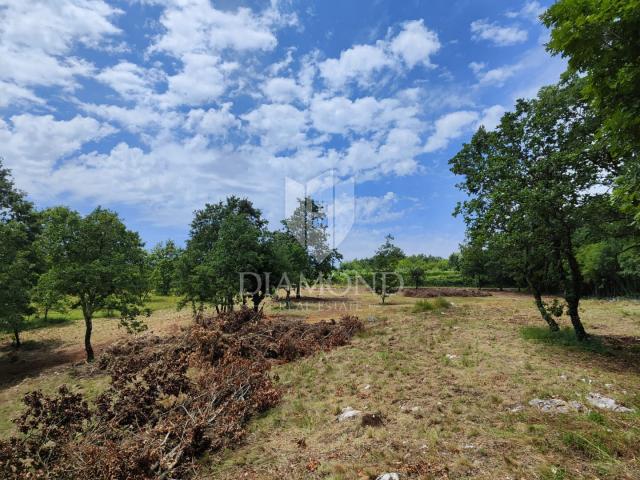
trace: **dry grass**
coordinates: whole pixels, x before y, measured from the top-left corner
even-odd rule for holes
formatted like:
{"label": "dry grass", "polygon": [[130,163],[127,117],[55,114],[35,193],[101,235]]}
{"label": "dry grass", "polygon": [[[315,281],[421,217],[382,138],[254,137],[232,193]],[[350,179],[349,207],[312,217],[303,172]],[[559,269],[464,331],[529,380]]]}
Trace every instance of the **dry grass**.
{"label": "dry grass", "polygon": [[[543,414],[526,405],[534,397],[556,397],[579,400],[590,391],[600,392],[640,410],[639,352],[628,346],[619,351],[604,344],[600,350],[522,338],[522,327],[541,325],[529,297],[510,294],[497,294],[486,298],[454,298],[450,308],[414,313],[412,306],[415,300],[394,296],[390,306],[377,305],[374,297],[360,296],[356,313],[362,318],[370,317],[367,331],[347,347],[277,368],[280,384],[288,391],[282,404],[253,423],[251,434],[242,448],[205,460],[202,477],[223,479],[320,478],[334,479],[373,478],[383,472],[395,471],[406,474],[404,478],[536,478],[547,479],[592,478],[640,478],[640,415],[603,412],[557,415]],[[587,328],[595,333],[622,337],[640,333],[640,303],[585,301],[583,314]],[[358,421],[338,423],[334,417],[344,406],[383,415],[386,423],[381,427],[363,427]],[[508,410],[520,404],[525,408],[514,414]]]}
{"label": "dry grass", "polygon": [[[542,326],[529,297],[505,293],[481,298],[450,298],[451,307],[414,313],[415,298],[395,296],[383,307],[377,298],[364,293],[336,298],[315,291],[313,301],[299,303],[291,310],[277,310],[278,314],[300,316],[312,321],[324,318],[337,318],[343,313],[356,314],[368,325],[351,345],[273,368],[285,395],[282,404],[251,423],[251,432],[239,448],[202,459],[202,478],[238,479],[305,478],[343,479],[372,478],[383,472],[397,471],[409,478],[512,478],[571,479],[575,478],[640,479],[640,413],[626,414],[599,411],[558,415],[542,414],[526,404],[533,397],[554,397],[581,401],[588,392],[599,392],[640,411],[640,302],[585,300],[582,313],[588,331],[603,338],[584,347],[571,342],[566,335],[550,337],[533,328]],[[87,391],[100,391],[102,379],[71,378],[72,370],[64,369],[56,377],[50,371],[0,392],[0,415],[3,420],[15,409],[19,394],[37,386],[52,390],[65,380]],[[382,415],[384,426],[362,426],[359,421],[336,423],[335,415],[345,406]],[[189,319],[173,312],[157,313],[150,323],[156,331],[167,333]],[[95,333],[107,343],[117,333]],[[516,404],[525,406],[520,412],[509,412]],[[46,338],[46,330],[36,332]]]}

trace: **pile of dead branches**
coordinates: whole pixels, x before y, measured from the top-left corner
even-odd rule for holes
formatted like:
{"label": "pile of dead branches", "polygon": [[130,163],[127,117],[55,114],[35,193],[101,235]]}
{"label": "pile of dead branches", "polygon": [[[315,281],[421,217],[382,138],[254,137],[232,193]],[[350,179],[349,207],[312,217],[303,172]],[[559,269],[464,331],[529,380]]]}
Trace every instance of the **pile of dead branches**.
{"label": "pile of dead branches", "polygon": [[56,396],[46,397],[40,392],[32,392],[25,397],[26,411],[16,421],[20,434],[0,443],[0,478],[107,478],[112,479],[185,478],[195,473],[195,459],[205,451],[216,451],[236,445],[244,437],[246,424],[251,417],[276,405],[281,397],[269,374],[271,363],[290,361],[317,351],[345,344],[364,326],[356,317],[345,317],[338,321],[307,324],[297,321],[265,318],[262,314],[241,310],[216,317],[202,318],[176,338],[162,338],[151,335],[144,335],[115,344],[100,359],[98,367],[111,375],[111,384],[91,405],[80,395],[62,386]]}

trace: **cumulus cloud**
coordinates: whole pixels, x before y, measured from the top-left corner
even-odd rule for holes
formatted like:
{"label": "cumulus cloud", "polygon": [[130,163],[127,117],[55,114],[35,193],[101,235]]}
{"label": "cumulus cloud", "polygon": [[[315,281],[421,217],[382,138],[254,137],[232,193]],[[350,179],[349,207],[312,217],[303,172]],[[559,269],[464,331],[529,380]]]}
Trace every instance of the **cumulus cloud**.
{"label": "cumulus cloud", "polygon": [[18,1],[4,2],[0,11],[0,79],[5,86],[3,92],[11,96],[3,99],[2,103],[8,104],[15,100],[33,100],[37,99],[31,88],[37,86],[59,86],[69,89],[76,87],[75,77],[92,74],[94,68],[91,62],[73,56],[73,50],[78,45],[95,48],[112,35],[118,34],[120,30],[111,22],[121,12],[101,0],[45,0],[36,3]]}
{"label": "cumulus cloud", "polygon": [[510,46],[525,42],[528,37],[528,32],[515,26],[501,26],[495,23],[484,20],[475,20],[471,25],[472,38],[475,40],[484,40],[499,46]]}
{"label": "cumulus cloud", "polygon": [[430,57],[436,53],[441,47],[438,37],[436,33],[427,29],[424,25],[423,19],[405,23],[402,30],[390,43],[390,49],[394,54],[403,59],[409,68],[411,68],[420,63],[428,67],[432,66]]}
{"label": "cumulus cloud", "polygon": [[8,122],[0,120],[0,143],[2,147],[2,154],[5,159],[6,165],[12,169],[20,186],[36,194],[43,192],[42,184],[48,184],[49,178],[55,164],[60,158],[75,153],[87,142],[98,140],[116,131],[110,125],[99,122],[95,119],[78,115],[69,120],[57,120],[51,115],[20,114],[12,116]]}
{"label": "cumulus cloud", "polygon": [[428,139],[424,149],[425,152],[433,152],[447,147],[451,140],[459,137],[470,129],[476,123],[479,118],[479,114],[474,111],[457,111],[445,115],[436,120],[434,127],[435,131]]}
{"label": "cumulus cloud", "polygon": [[361,85],[368,85],[372,80],[373,75],[387,68],[399,69],[402,64],[412,68],[419,64],[429,67],[432,66],[430,57],[438,51],[441,46],[436,33],[429,30],[425,27],[422,20],[417,20],[404,23],[400,32],[389,40],[379,40],[373,45],[356,45],[346,50],[342,51],[339,57],[326,60],[319,64],[320,73],[329,86],[335,89],[343,88],[347,84],[353,81]]}

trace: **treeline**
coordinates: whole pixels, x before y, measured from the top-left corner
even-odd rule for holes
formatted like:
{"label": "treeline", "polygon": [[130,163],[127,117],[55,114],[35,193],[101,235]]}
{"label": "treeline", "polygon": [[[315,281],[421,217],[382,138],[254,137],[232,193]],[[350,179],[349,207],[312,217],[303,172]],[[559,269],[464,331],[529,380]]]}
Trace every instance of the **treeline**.
{"label": "treeline", "polygon": [[[578,0],[559,0],[541,18],[552,30],[548,51],[568,58],[569,68],[558,85],[544,87],[533,100],[518,100],[513,111],[505,114],[494,132],[481,128],[450,162],[452,171],[464,177],[459,187],[469,198],[458,205],[455,213],[463,217],[467,226],[467,243],[461,253],[463,269],[485,282],[511,282],[516,285],[526,285],[532,293],[542,316],[553,330],[559,329],[555,317],[568,313],[578,339],[587,339],[579,314],[579,303],[584,294],[614,295],[637,293],[640,282],[640,74],[637,27],[640,23],[640,1],[597,2]],[[564,304],[547,304],[541,299],[544,292],[558,292],[564,297]]]}
{"label": "treeline", "polygon": [[231,196],[223,202],[208,205],[195,212],[186,246],[182,250],[172,240],[158,244],[148,253],[137,232],[129,230],[115,212],[99,207],[84,216],[66,207],[56,207],[38,211],[14,185],[10,173],[0,161],[0,330],[12,333],[15,347],[21,347],[20,334],[32,315],[48,316],[52,311],[63,312],[73,309],[81,310],[85,325],[85,348],[88,361],[94,358],[91,338],[96,312],[105,311],[119,316],[121,325],[132,333],[146,328],[142,318],[150,313],[146,306],[150,293],[180,296],[178,307],[190,306],[196,316],[209,306],[218,312],[232,310],[235,305],[250,303],[256,311],[267,295],[283,290],[288,304],[293,290],[299,297],[301,279],[329,275],[340,254],[328,247],[325,214],[322,207],[310,198],[300,199],[298,207],[278,230],[270,230],[260,211],[249,200]]}
{"label": "treeline", "polygon": [[394,237],[388,234],[385,241],[372,257],[352,260],[342,263],[339,270],[333,273],[332,278],[336,283],[345,283],[356,277],[369,278],[377,272],[394,272],[400,275],[403,286],[416,288],[424,286],[444,287],[449,286],[462,286],[471,284],[474,280],[465,276],[460,268],[460,255],[456,253],[451,254],[448,259],[426,254],[406,255],[404,251],[393,243]]}

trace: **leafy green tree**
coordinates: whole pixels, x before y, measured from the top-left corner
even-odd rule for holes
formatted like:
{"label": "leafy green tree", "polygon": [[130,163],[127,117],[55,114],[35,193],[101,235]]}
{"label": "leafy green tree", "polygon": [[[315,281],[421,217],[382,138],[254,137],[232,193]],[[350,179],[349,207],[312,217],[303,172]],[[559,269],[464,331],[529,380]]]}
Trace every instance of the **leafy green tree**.
{"label": "leafy green tree", "polygon": [[77,304],[82,310],[85,323],[85,336],[84,343],[88,362],[95,358],[91,342],[94,314],[100,310],[119,311],[122,325],[129,331],[137,331],[147,328],[138,317],[145,312],[148,316],[149,311],[143,308],[148,290],[147,273],[145,269],[145,252],[138,234],[127,229],[116,213],[99,207],[85,217],[64,207],[59,207],[50,210],[42,235],[49,243],[53,267],[50,271],[64,293],[77,299]]}
{"label": "leafy green tree", "polygon": [[575,235],[583,220],[585,206],[602,195],[597,188],[611,183],[612,179],[606,176],[603,167],[611,160],[608,151],[596,145],[596,134],[600,124],[599,118],[581,97],[582,81],[574,77],[561,85],[542,88],[535,100],[518,100],[514,111],[504,115],[498,128],[492,133],[481,127],[469,143],[450,161],[454,173],[465,176],[459,187],[469,195],[469,199],[459,205],[455,213],[463,215],[471,237],[478,237],[487,241],[500,236],[508,238],[504,243],[518,250],[533,249],[534,254],[516,255],[525,263],[541,252],[548,259],[543,265],[533,264],[539,274],[550,266],[559,280],[577,338],[581,340],[587,337],[579,315],[579,302],[582,295],[582,273],[576,257]]}
{"label": "leafy green tree", "polygon": [[620,158],[624,160],[614,195],[620,206],[635,217],[636,226],[640,228],[640,72],[639,64],[640,52],[640,0],[559,0],[543,14],[542,19],[546,26],[551,28],[551,39],[547,47],[552,53],[562,55],[568,59],[569,73],[579,73],[585,77],[582,92],[590,103],[603,117],[602,127],[599,132],[600,140],[610,148],[616,160]]}
{"label": "leafy green tree", "polygon": [[245,301],[245,296],[240,292],[241,288],[250,292],[256,308],[267,293],[269,283],[265,281],[266,221],[262,219],[260,210],[256,209],[249,200],[232,196],[216,204],[208,204],[201,210],[195,212],[187,245],[177,264],[177,291],[182,296],[179,307],[191,304],[194,315],[203,310],[206,305],[210,305],[218,311],[230,310],[238,300]]}
{"label": "leafy green tree", "polygon": [[4,168],[0,160],[0,329],[13,333],[16,348],[21,347],[20,333],[24,325],[25,317],[34,312],[31,303],[31,291],[36,282],[42,266],[34,244],[40,229],[37,215],[34,211],[32,204],[26,200],[25,194],[15,188],[8,169]]}
{"label": "leafy green tree", "polygon": [[177,264],[181,251],[171,239],[165,243],[159,242],[150,252],[148,258],[150,270],[150,280],[152,288],[157,294],[166,296],[171,294],[174,288]]}
{"label": "leafy green tree", "polygon": [[50,268],[39,276],[38,280],[32,292],[32,301],[38,309],[38,313],[42,313],[44,321],[46,322],[50,311],[55,311],[61,313],[66,313],[70,305],[68,298],[64,293],[59,279],[54,270]]}
{"label": "leafy green tree", "polygon": [[268,248],[268,255],[271,265],[270,269],[271,277],[275,283],[274,289],[281,288],[285,290],[285,301],[288,309],[290,305],[291,292],[293,288],[297,288],[302,278],[310,269],[309,258],[303,246],[290,233],[277,231],[270,234]]}
{"label": "leafy green tree", "polygon": [[393,243],[394,237],[390,234],[385,237],[385,241],[376,251],[371,260],[372,271],[364,272],[363,277],[367,283],[381,298],[382,303],[385,304],[386,298],[390,295],[397,292],[402,286],[402,276],[396,270],[400,261],[405,258],[404,251]]}
{"label": "leafy green tree", "polygon": [[385,242],[376,250],[371,262],[374,269],[378,271],[384,271],[391,272],[396,270],[400,261],[406,257],[402,249],[393,243],[394,239],[392,235],[388,234],[385,238]]}

